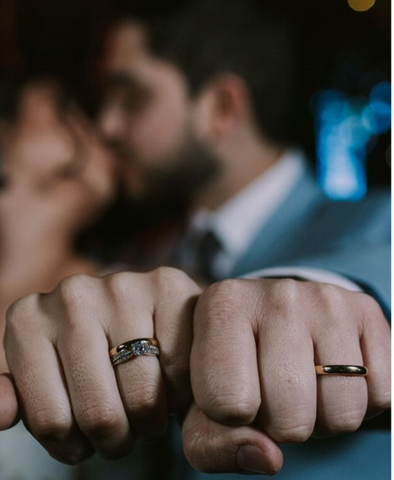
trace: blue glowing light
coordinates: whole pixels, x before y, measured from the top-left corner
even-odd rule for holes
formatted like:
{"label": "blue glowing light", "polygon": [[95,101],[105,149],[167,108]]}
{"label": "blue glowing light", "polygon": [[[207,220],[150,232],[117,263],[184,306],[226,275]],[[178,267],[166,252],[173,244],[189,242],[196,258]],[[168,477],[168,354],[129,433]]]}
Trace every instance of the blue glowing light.
{"label": "blue glowing light", "polygon": [[313,100],[313,108],[316,119],[317,138],[318,174],[319,183],[327,196],[337,200],[348,200],[355,201],[364,197],[367,191],[366,168],[367,148],[371,143],[371,139],[389,130],[391,126],[391,85],[387,82],[381,82],[374,86],[370,93],[369,98],[361,97],[346,98],[342,92],[331,90],[320,92]]}

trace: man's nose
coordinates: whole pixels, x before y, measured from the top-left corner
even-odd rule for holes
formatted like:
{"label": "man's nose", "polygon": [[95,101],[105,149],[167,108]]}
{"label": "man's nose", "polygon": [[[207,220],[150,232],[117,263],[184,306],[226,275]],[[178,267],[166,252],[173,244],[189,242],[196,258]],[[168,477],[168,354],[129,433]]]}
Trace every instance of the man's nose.
{"label": "man's nose", "polygon": [[99,112],[98,119],[98,128],[100,133],[105,140],[114,141],[124,140],[127,135],[128,129],[128,124],[126,116],[122,110],[118,108],[109,107],[105,107]]}

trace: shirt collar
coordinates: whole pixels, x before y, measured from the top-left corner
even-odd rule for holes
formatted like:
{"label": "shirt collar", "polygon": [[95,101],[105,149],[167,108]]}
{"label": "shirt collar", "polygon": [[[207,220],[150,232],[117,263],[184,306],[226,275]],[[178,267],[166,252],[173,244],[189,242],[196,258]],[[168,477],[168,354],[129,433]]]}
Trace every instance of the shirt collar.
{"label": "shirt collar", "polygon": [[216,211],[211,212],[207,210],[200,209],[193,216],[190,223],[190,230],[199,236],[209,229],[216,234],[221,243],[224,252],[235,259],[243,253],[255,235],[270,218],[295,185],[301,176],[305,168],[306,162],[304,155],[299,150],[288,150],[282,156],[270,169],[259,176]]}

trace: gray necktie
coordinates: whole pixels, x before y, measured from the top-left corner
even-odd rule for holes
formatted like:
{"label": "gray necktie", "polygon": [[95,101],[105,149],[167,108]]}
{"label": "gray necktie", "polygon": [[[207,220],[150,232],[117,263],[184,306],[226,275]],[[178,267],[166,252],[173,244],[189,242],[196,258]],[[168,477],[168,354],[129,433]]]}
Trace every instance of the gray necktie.
{"label": "gray necktie", "polygon": [[198,248],[196,254],[196,261],[197,271],[201,278],[206,281],[210,283],[217,280],[217,276],[214,271],[214,261],[217,255],[221,249],[221,244],[215,233],[209,230],[203,235],[203,236],[199,243]]}

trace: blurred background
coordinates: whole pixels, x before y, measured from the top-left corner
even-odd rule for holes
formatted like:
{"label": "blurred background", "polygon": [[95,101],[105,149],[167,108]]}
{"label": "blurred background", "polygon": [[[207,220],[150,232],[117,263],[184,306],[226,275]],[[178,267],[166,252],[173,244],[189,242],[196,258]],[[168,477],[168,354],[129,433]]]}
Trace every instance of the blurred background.
{"label": "blurred background", "polygon": [[[187,4],[187,0],[0,0],[0,338],[4,330],[6,309],[16,299],[35,291],[50,291],[65,277],[77,273],[101,275],[131,267],[135,270],[159,265],[161,257],[168,258],[185,225],[185,208],[182,204],[175,215],[153,229],[146,225],[146,213],[132,208],[118,190],[118,180],[113,160],[98,138],[94,126],[96,112],[100,103],[100,72],[104,38],[113,20],[125,13],[139,19],[165,21]],[[327,196],[335,200],[356,201],[362,199],[370,188],[391,187],[391,1],[385,0],[255,0],[256,9],[265,2],[293,25],[298,43],[296,117],[293,136],[305,151],[316,172],[318,181]],[[0,442],[0,479],[5,478],[4,469],[10,469],[10,478],[17,478],[15,466],[27,469],[29,479],[31,465],[40,464],[47,478],[70,478],[59,476],[59,465],[54,463],[52,477],[38,447],[23,447],[25,461],[20,462],[20,452],[27,432],[13,430],[14,440]],[[166,449],[158,447],[163,465],[171,461]],[[0,346],[0,371],[7,369],[4,353]],[[124,468],[129,474],[129,464],[125,461]],[[83,473],[77,478],[88,478]]]}
{"label": "blurred background", "polygon": [[[370,186],[386,186],[390,184],[391,170],[391,3],[386,0],[300,0],[294,1],[275,0],[274,7],[294,25],[299,41],[297,119],[295,135],[313,163],[321,186],[327,195],[334,199],[351,201],[361,199]],[[15,111],[15,97],[12,92],[21,80],[34,77],[56,78],[62,86],[77,102],[87,116],[93,118],[98,104],[100,60],[103,39],[110,23],[118,15],[126,11],[137,18],[151,20],[174,15],[188,0],[168,0],[164,2],[146,0],[0,0],[0,116],[6,116]],[[133,234],[133,225],[120,225],[119,204],[100,224],[97,230],[90,230],[88,243],[90,251],[94,250],[94,239],[97,233],[114,247],[114,237],[125,238]]]}

